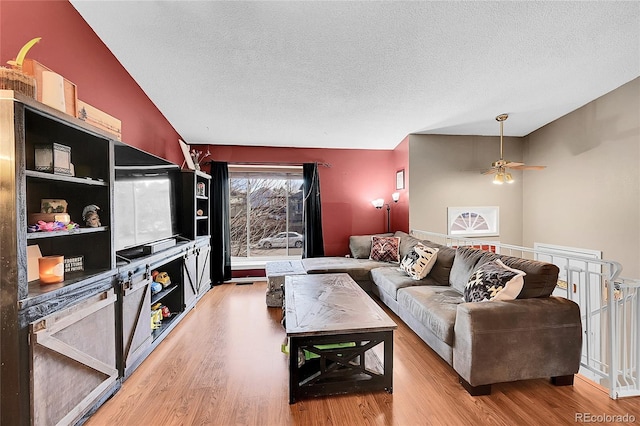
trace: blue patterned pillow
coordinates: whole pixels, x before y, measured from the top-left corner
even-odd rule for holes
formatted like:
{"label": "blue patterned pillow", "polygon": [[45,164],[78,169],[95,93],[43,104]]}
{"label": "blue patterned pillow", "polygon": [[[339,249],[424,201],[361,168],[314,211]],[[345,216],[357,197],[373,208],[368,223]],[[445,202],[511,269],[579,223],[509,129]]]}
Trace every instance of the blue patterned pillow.
{"label": "blue patterned pillow", "polygon": [[523,288],[525,272],[505,266],[498,258],[482,265],[473,272],[466,285],[464,292],[464,302],[476,302],[498,300],[515,300]]}

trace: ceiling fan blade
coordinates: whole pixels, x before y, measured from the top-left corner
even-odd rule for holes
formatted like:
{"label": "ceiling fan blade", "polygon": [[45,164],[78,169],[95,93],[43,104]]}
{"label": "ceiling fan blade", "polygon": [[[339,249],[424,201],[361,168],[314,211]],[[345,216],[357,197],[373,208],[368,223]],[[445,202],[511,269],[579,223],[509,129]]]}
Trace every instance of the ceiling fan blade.
{"label": "ceiling fan blade", "polygon": [[542,170],[546,168],[546,166],[534,166],[520,165],[518,166],[514,166],[510,167],[513,169],[520,170]]}
{"label": "ceiling fan blade", "polygon": [[484,175],[494,174],[498,171],[497,170],[496,168],[492,168],[488,170],[487,170],[481,173]]}
{"label": "ceiling fan blade", "polygon": [[504,167],[511,168],[520,167],[518,166],[522,166],[526,165],[524,163],[516,162],[509,162],[505,164]]}

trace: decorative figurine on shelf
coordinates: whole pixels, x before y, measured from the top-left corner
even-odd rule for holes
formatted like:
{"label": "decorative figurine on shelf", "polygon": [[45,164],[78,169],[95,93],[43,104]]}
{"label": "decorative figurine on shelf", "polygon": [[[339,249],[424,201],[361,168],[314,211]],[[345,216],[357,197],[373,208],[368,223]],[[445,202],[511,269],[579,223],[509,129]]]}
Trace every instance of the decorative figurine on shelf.
{"label": "decorative figurine on shelf", "polygon": [[95,205],[89,205],[83,208],[82,217],[87,227],[100,227],[101,225],[99,216],[97,211],[101,209]]}
{"label": "decorative figurine on shelf", "polygon": [[158,283],[154,281],[151,285],[151,291],[152,295],[158,293],[163,289],[162,284]]}
{"label": "decorative figurine on shelf", "polygon": [[170,284],[171,286],[171,280],[167,272],[161,272],[156,276],[155,281],[156,282],[160,283],[164,288],[167,288]]}

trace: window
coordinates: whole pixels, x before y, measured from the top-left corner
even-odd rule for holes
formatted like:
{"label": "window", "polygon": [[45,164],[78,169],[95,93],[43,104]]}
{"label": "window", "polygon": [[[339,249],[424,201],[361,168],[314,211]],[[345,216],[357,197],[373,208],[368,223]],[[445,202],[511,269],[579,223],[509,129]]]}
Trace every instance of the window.
{"label": "window", "polygon": [[301,258],[303,243],[303,183],[301,167],[271,167],[229,166],[230,188],[230,225],[232,261],[253,260],[272,260],[276,258]]}
{"label": "window", "polygon": [[448,207],[448,226],[449,234],[462,237],[489,236],[499,236],[499,207],[487,206],[485,207]]}

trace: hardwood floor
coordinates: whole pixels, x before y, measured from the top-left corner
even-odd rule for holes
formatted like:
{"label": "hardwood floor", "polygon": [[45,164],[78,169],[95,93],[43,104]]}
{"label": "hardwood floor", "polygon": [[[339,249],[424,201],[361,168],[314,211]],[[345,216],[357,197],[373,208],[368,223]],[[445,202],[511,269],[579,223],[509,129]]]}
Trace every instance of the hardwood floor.
{"label": "hardwood floor", "polygon": [[280,309],[265,307],[266,282],[258,282],[251,285],[227,284],[213,288],[144,362],[124,383],[120,391],[103,405],[85,424],[89,426],[116,425],[444,425],[542,425],[575,424],[578,413],[615,416],[629,414],[640,422],[640,398],[611,400],[605,390],[578,376],[574,386],[557,387],[542,379],[494,385],[491,396],[472,397],[461,386],[453,369],[422,342],[401,320],[390,313],[398,325],[394,338],[394,391],[392,395],[383,392],[320,398],[288,404],[288,359],[279,349],[286,337],[280,322]]}

